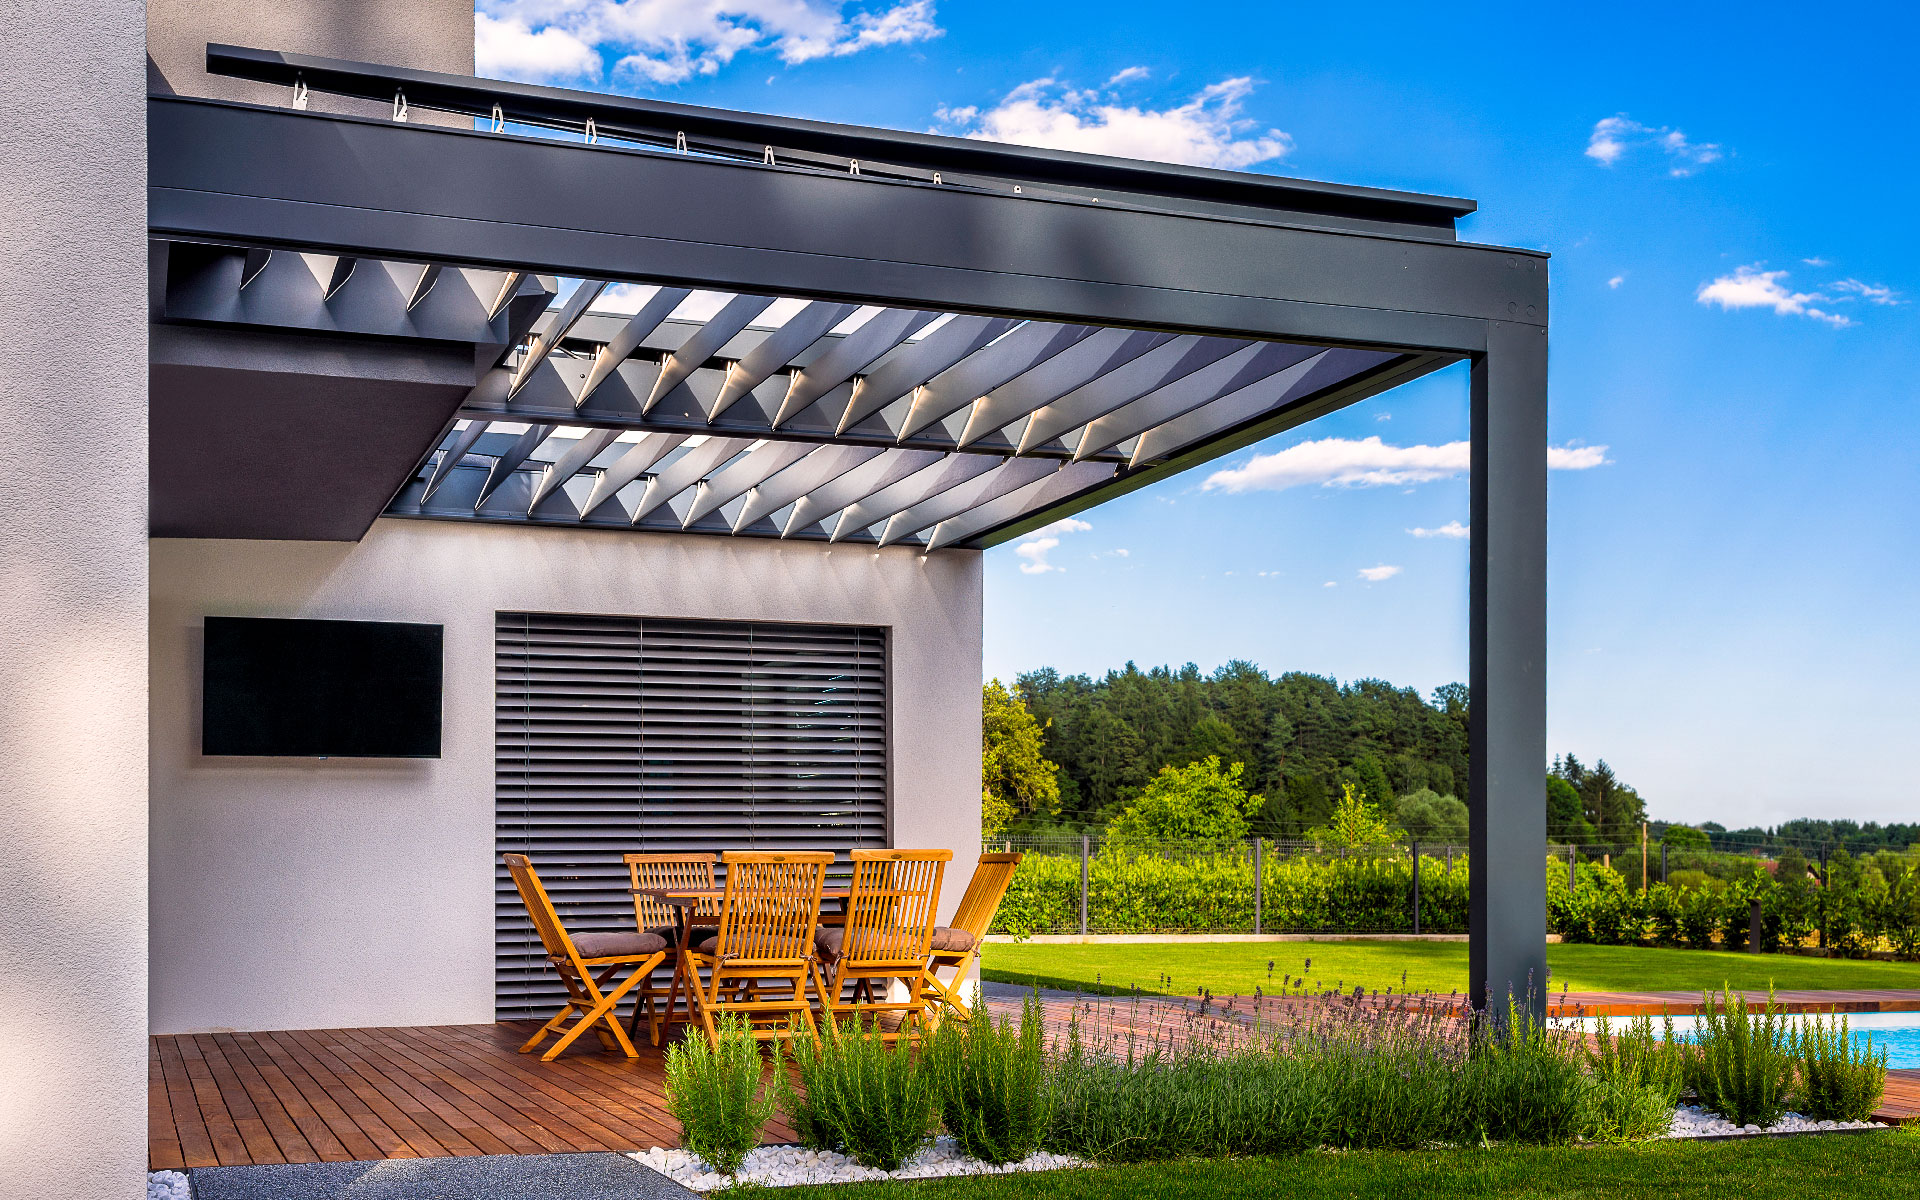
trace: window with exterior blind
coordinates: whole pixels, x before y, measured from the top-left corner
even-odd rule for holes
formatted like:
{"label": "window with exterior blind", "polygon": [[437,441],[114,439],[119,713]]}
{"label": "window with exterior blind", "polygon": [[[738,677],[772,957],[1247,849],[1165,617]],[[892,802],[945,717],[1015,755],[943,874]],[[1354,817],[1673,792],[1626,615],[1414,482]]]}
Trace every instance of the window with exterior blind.
{"label": "window with exterior blind", "polygon": [[575,930],[631,930],[634,920],[623,853],[773,849],[847,850],[886,844],[887,791],[885,634],[877,628],[512,613],[500,613],[496,625],[496,1003],[498,1017],[548,1016],[565,999],[498,853],[516,851],[530,856],[563,919]]}

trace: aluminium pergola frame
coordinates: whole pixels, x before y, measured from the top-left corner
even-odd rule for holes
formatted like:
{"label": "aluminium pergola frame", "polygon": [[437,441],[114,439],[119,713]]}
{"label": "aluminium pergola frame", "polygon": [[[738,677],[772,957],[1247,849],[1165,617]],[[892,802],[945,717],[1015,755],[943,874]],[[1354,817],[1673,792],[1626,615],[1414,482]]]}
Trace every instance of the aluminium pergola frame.
{"label": "aluminium pergola frame", "polygon": [[[476,386],[395,493],[386,515],[915,545],[927,552],[991,546],[1463,358],[1471,362],[1471,995],[1500,1013],[1510,992],[1544,1008],[1544,847],[1547,270],[1543,254],[1457,242],[1452,225],[1471,202],[722,111],[213,45],[208,70],[287,85],[294,109],[158,96],[148,100],[150,237],[205,269],[167,284],[158,320],[475,346]],[[312,91],[393,103],[394,121],[303,112]],[[618,313],[592,307],[616,283],[657,287]],[[473,130],[405,121],[414,108],[474,117]],[[549,307],[555,277],[582,280],[566,303]]]}

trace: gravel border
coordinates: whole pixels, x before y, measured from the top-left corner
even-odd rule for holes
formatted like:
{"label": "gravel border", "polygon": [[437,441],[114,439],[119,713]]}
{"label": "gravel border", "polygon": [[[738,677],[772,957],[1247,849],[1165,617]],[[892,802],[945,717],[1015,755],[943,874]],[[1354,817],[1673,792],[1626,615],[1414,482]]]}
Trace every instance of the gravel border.
{"label": "gravel border", "polygon": [[711,1171],[708,1166],[689,1151],[658,1148],[630,1154],[633,1159],[696,1192],[709,1192],[740,1182],[774,1187],[812,1184],[915,1179],[1080,1168],[1092,1165],[1073,1157],[1039,1152],[1017,1163],[996,1166],[963,1155],[949,1136],[942,1136],[907,1161],[900,1170],[890,1172],[864,1167],[845,1155],[829,1151],[813,1151],[797,1145],[764,1146],[749,1153],[740,1173],[734,1179]]}

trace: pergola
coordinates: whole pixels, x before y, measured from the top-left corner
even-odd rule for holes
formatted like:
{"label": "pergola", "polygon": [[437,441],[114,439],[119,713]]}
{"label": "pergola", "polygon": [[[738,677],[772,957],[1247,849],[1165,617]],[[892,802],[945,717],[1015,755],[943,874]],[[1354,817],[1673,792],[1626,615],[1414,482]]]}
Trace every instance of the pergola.
{"label": "pergola", "polygon": [[[1541,253],[1460,243],[1453,228],[1469,201],[731,112],[233,47],[209,46],[208,70],[287,86],[292,104],[277,108],[168,96],[148,100],[152,336],[152,529],[155,536],[354,539],[385,517],[920,547],[925,553],[988,547],[1463,359],[1471,363],[1471,990],[1477,1001],[1544,987],[1545,576],[1547,273]],[[391,105],[389,119],[323,114],[306,108],[314,92]],[[410,121],[420,111],[472,119],[473,127]]]}

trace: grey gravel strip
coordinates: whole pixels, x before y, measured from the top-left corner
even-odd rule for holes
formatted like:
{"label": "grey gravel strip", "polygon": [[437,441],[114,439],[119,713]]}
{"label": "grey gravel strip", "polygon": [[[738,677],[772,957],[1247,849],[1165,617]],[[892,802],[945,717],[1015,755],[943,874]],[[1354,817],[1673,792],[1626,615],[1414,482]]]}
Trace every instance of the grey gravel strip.
{"label": "grey gravel strip", "polygon": [[405,1159],[365,1162],[199,1168],[190,1172],[194,1200],[686,1200],[695,1194],[657,1172],[618,1152],[572,1154]]}

